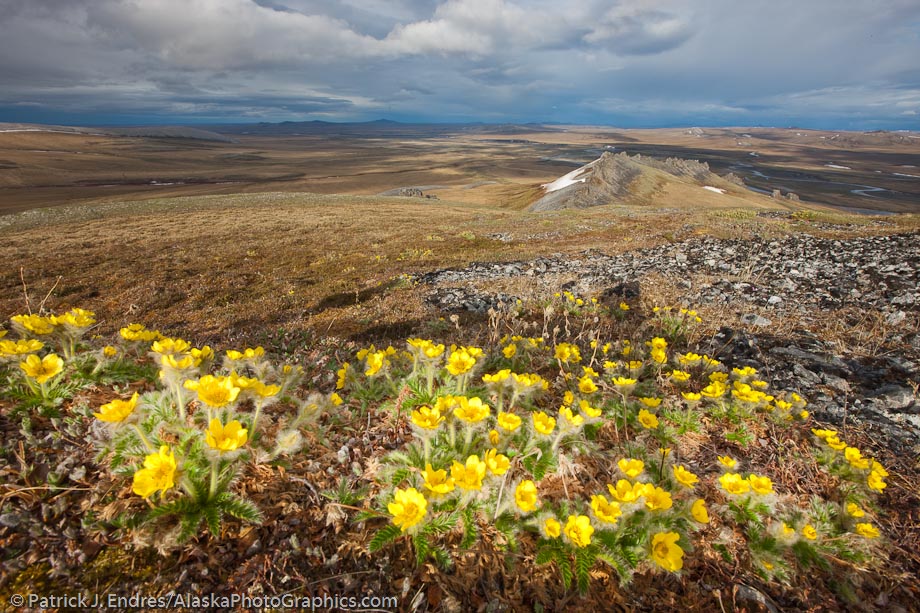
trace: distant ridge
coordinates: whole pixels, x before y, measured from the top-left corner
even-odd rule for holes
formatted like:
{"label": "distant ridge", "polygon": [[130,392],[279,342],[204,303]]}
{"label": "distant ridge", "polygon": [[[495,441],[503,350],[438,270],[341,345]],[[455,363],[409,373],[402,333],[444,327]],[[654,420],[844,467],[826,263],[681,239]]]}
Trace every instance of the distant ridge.
{"label": "distant ridge", "polygon": [[271,136],[332,135],[353,136],[409,136],[414,137],[437,136],[460,133],[468,134],[473,133],[508,135],[527,133],[535,131],[559,131],[559,127],[536,123],[518,124],[454,123],[406,123],[385,119],[378,119],[373,121],[357,122],[332,122],[316,120],[298,122],[288,121],[276,123],[262,122],[254,124],[228,124],[208,126],[221,134]]}
{"label": "distant ridge", "polygon": [[645,197],[661,188],[665,184],[680,184],[697,189],[701,188],[721,194],[738,186],[735,182],[718,176],[710,171],[708,164],[693,160],[670,158],[663,160],[640,155],[631,156],[626,153],[604,152],[600,157],[550,183],[543,185],[544,195],[529,207],[531,211],[545,211],[574,208],[581,208],[624,203],[628,200]]}
{"label": "distant ridge", "polygon": [[109,136],[187,139],[226,142],[235,142],[233,138],[213,131],[198,128],[182,126],[150,126],[128,127],[83,127],[17,123],[0,123],[0,133],[31,132],[41,132]]}

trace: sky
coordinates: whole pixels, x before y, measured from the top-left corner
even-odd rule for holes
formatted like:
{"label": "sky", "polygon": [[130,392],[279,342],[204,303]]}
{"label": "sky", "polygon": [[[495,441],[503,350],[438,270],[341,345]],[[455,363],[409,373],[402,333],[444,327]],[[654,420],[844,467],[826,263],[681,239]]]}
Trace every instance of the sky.
{"label": "sky", "polygon": [[0,121],[78,125],[203,124],[318,120],[331,121],[485,122],[490,123],[556,122],[633,127],[710,126],[791,126],[822,129],[920,129],[920,0],[79,0],[0,0]]}

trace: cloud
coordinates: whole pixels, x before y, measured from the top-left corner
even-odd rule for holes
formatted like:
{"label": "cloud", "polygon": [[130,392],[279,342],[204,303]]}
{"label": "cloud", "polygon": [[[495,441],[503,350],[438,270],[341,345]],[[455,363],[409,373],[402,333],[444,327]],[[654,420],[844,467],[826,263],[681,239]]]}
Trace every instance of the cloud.
{"label": "cloud", "polygon": [[258,117],[264,119],[373,119],[383,115],[402,119],[457,120],[669,123],[699,119],[758,123],[788,117],[818,121],[885,121],[905,127],[916,126],[920,77],[915,58],[920,56],[920,4],[913,0],[852,0],[843,12],[833,0],[696,0],[692,3],[675,0],[171,0],[0,0],[0,122],[6,109],[43,108],[48,116],[57,111],[144,114],[157,122],[179,111],[185,121]]}

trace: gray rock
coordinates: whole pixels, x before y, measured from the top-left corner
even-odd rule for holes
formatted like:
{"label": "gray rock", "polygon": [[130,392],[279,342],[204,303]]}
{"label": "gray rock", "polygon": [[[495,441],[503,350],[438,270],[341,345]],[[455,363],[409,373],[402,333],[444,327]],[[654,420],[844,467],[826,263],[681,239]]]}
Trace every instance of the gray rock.
{"label": "gray rock", "polygon": [[772,295],[766,302],[770,305],[777,305],[783,303],[783,299],[780,297],[776,295]]}
{"label": "gray rock", "polygon": [[852,391],[849,383],[846,379],[827,373],[823,373],[821,377],[824,384],[831,389],[840,393],[847,394]]}
{"label": "gray rock", "polygon": [[741,315],[740,319],[743,324],[748,325],[759,327],[766,327],[771,325],[772,321],[759,315],[751,313]]}
{"label": "gray rock", "polygon": [[880,388],[870,395],[876,407],[898,412],[906,412],[915,403],[916,399],[912,389],[896,385],[887,385]]}

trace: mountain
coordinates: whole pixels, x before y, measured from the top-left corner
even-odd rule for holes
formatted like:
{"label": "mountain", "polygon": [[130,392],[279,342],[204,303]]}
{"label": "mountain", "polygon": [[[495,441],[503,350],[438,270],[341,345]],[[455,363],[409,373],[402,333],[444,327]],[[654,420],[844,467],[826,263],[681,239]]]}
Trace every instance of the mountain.
{"label": "mountain", "polygon": [[658,159],[640,155],[631,156],[626,153],[614,154],[608,151],[595,160],[555,180],[542,186],[544,195],[529,207],[531,211],[545,211],[572,208],[585,208],[610,204],[640,204],[649,199],[665,193],[676,195],[683,193],[690,195],[689,200],[698,200],[703,193],[746,198],[749,194],[738,179],[720,177],[710,171],[708,164],[696,161],[677,158]]}

